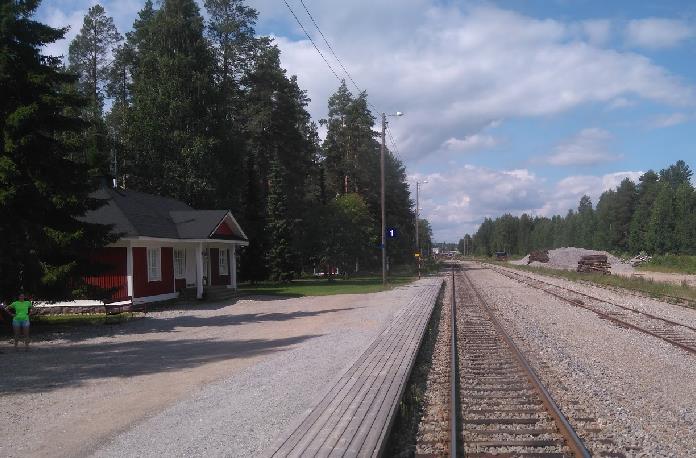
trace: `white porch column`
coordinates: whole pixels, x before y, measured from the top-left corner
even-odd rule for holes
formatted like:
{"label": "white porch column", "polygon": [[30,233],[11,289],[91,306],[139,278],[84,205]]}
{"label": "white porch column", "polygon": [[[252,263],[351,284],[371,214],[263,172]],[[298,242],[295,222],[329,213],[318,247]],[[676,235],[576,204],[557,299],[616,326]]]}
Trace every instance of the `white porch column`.
{"label": "white porch column", "polygon": [[236,260],[236,245],[233,244],[230,250],[230,260],[229,264],[230,264],[229,268],[230,278],[229,288],[237,290],[237,283]]}
{"label": "white porch column", "polygon": [[133,299],[134,294],[133,281],[133,259],[132,242],[128,240],[127,251],[127,294]]}
{"label": "white porch column", "polygon": [[202,242],[197,244],[195,257],[196,259],[196,285],[197,291],[196,295],[197,299],[201,299],[203,296],[203,256],[202,254],[203,246]]}

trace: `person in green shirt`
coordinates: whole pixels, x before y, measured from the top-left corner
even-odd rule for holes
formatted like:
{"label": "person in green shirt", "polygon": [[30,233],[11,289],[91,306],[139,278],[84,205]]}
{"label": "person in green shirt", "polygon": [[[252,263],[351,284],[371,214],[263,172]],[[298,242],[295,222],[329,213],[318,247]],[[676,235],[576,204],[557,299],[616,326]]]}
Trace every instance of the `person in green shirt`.
{"label": "person in green shirt", "polygon": [[21,292],[18,300],[11,303],[7,308],[14,311],[14,317],[12,322],[14,333],[14,343],[15,349],[17,349],[20,336],[24,335],[25,350],[28,350],[29,342],[29,325],[30,327],[29,315],[32,305],[31,301],[25,300],[25,295]]}

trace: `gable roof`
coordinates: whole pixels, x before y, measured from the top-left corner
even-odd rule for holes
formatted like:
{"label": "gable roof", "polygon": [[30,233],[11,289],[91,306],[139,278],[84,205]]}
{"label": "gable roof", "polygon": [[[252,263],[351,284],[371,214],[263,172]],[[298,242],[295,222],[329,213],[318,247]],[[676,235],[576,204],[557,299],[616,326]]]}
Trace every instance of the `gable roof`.
{"label": "gable roof", "polygon": [[[92,197],[105,201],[103,206],[93,211],[88,212],[82,220],[92,223],[113,225],[112,231],[123,237],[145,237],[179,239],[198,239],[219,238],[229,240],[247,241],[248,239],[228,210],[197,210],[178,200],[130,190],[103,187],[92,194]],[[230,225],[232,234],[224,237],[214,236],[215,229],[227,218],[235,223]]]}

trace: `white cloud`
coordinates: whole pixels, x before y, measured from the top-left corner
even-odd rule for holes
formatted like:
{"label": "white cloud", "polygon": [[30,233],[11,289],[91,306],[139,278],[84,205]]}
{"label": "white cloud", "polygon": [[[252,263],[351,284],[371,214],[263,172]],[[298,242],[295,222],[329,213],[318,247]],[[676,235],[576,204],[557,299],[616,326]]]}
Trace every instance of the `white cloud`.
{"label": "white cloud", "polygon": [[671,114],[658,116],[649,122],[652,128],[664,128],[673,126],[681,124],[690,120],[689,116],[683,113],[678,112]]}
{"label": "white cloud", "polygon": [[610,102],[608,106],[609,109],[615,109],[628,108],[636,105],[636,101],[623,97],[618,97]]}
{"label": "white cloud", "polygon": [[589,128],[581,131],[572,138],[563,142],[554,148],[553,153],[546,158],[546,162],[552,165],[561,166],[589,166],[611,161],[618,159],[620,157],[608,151],[608,143],[612,139],[612,135],[606,130],[595,128]]}
{"label": "white cloud", "polygon": [[50,26],[57,28],[69,27],[64,39],[44,46],[44,54],[54,56],[63,56],[67,61],[68,50],[69,44],[79,32],[82,25],[84,16],[89,6],[84,9],[73,10],[66,14],[63,10],[55,7],[47,7],[41,10],[39,17],[43,22]]}
{"label": "white cloud", "polygon": [[526,214],[551,217],[556,214],[565,215],[569,209],[576,209],[580,198],[586,194],[591,197],[593,204],[597,203],[602,192],[616,188],[624,178],[629,178],[636,183],[643,171],[623,171],[601,175],[583,175],[569,176],[551,184],[527,169],[519,169],[498,171],[483,167],[466,165],[459,168],[453,168],[443,173],[419,174],[408,177],[412,180],[429,181],[421,187],[420,199],[422,210],[421,215],[429,220],[434,230],[434,238],[439,241],[457,241],[466,233],[474,233],[485,217],[498,217],[505,213],[516,215]]}
{"label": "white cloud", "polygon": [[622,171],[599,176],[587,175],[569,176],[559,181],[551,190],[547,196],[549,197],[543,207],[538,210],[538,215],[549,216],[557,214],[565,215],[569,209],[576,210],[580,198],[584,195],[590,196],[593,204],[596,205],[602,192],[616,188],[626,177],[635,182],[645,172],[639,171]]}
{"label": "white cloud", "polygon": [[[403,157],[408,160],[419,159],[442,150],[443,143],[452,138],[459,139],[476,134],[494,120],[554,115],[590,103],[614,103],[621,98],[646,99],[659,103],[680,106],[696,103],[694,89],[648,59],[635,53],[624,53],[594,45],[609,26],[602,21],[585,24],[587,40],[578,39],[578,23],[536,19],[491,6],[467,8],[436,6],[424,0],[387,1],[323,2],[307,0],[308,6],[355,80],[368,90],[371,101],[383,111],[403,111],[407,115],[390,123]],[[297,74],[302,87],[307,89],[312,100],[311,111],[316,120],[326,115],[326,101],[339,85],[307,40],[279,38],[283,62],[290,74]],[[267,13],[276,18],[288,12],[275,7],[274,12],[261,10],[261,18]],[[375,13],[365,17],[361,5]],[[376,18],[388,18],[385,24],[376,25]],[[323,48],[321,37],[316,34],[316,43]]]}
{"label": "white cloud", "polygon": [[611,21],[604,19],[597,19],[584,21],[581,24],[582,29],[589,42],[594,45],[603,45],[607,43],[611,37]]}
{"label": "white cloud", "polygon": [[452,137],[443,142],[442,147],[443,150],[455,152],[463,152],[478,151],[491,148],[495,146],[499,143],[498,139],[490,135],[482,134],[474,134],[461,139]]}
{"label": "white cloud", "polygon": [[434,229],[434,237],[438,240],[456,241],[466,233],[473,233],[485,216],[494,217],[507,212],[518,214],[525,212],[531,213],[544,205],[543,186],[544,181],[525,168],[499,171],[471,165],[466,165],[459,168],[453,168],[446,172],[411,176],[411,180],[428,180],[428,184],[421,187],[420,199],[423,210],[421,214],[429,220]]}
{"label": "white cloud", "polygon": [[649,18],[645,19],[633,20],[628,22],[625,33],[625,37],[628,44],[632,46],[641,47],[649,49],[657,49],[673,47],[690,38],[694,37],[695,31],[692,26],[682,21],[678,20],[659,18]]}

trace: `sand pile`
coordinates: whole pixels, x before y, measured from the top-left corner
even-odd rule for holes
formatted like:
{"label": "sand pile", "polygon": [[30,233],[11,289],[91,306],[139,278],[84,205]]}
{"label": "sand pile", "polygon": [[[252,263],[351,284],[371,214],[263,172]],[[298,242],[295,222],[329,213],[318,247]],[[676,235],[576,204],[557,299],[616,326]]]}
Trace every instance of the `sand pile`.
{"label": "sand pile", "polygon": [[[611,267],[611,272],[618,273],[629,273],[635,270],[629,263],[624,263],[618,258],[604,251],[589,250],[581,248],[569,247],[548,250],[549,262],[544,263],[533,261],[529,265],[537,267],[543,267],[567,270],[576,270],[581,257],[587,255],[607,255],[607,260]],[[527,265],[529,261],[529,255],[518,261],[513,261],[510,263],[521,265]]]}

